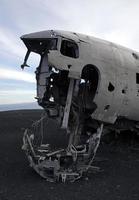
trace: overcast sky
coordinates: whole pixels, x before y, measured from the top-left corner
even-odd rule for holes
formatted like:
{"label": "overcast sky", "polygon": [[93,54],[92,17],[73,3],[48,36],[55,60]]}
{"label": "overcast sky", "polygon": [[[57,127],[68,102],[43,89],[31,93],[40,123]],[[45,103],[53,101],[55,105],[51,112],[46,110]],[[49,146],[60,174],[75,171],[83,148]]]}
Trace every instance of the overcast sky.
{"label": "overcast sky", "polygon": [[139,28],[138,24],[139,14],[139,0],[63,0],[11,0],[13,1],[5,0],[0,0],[0,104],[6,104],[24,102],[32,102],[36,94],[35,77],[34,73],[38,60],[32,65],[35,66],[31,69],[26,68],[23,72],[20,68],[26,51],[25,47],[20,39],[20,36],[27,33],[50,29],[67,30],[87,34],[108,40],[139,51]]}

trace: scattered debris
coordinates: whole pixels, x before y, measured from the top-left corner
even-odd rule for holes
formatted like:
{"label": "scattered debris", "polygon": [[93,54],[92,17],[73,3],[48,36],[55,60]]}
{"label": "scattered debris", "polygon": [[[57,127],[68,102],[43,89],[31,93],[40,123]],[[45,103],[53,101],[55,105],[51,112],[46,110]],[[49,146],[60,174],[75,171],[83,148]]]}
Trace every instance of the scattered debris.
{"label": "scattered debris", "polygon": [[[46,114],[44,118],[44,116],[38,121],[32,125],[32,129],[26,129],[24,133],[22,150],[23,149],[25,151],[29,161],[30,165],[39,175],[47,180],[47,181],[54,182],[60,181],[65,183],[67,181],[73,182],[81,178],[88,170],[99,171],[99,168],[92,165],[97,149],[99,145],[100,139],[102,133],[103,125],[101,125],[99,129],[98,127],[96,134],[95,132],[86,142],[86,144],[76,146],[72,144],[65,149],[61,149],[55,150],[51,148],[50,144],[42,144],[43,140],[41,138],[38,146],[35,142],[35,138],[34,134],[37,129],[37,131],[39,130],[39,126],[42,127],[43,119],[45,122],[47,117]],[[40,132],[42,138],[43,136],[44,135]]]}

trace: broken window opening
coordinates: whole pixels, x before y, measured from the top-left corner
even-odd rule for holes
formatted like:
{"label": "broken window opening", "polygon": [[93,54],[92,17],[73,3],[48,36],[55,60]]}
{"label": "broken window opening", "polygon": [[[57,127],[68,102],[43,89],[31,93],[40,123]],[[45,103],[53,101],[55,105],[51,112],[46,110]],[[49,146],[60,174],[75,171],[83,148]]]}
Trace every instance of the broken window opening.
{"label": "broken window opening", "polygon": [[78,45],[74,42],[66,40],[63,40],[62,42],[60,51],[62,55],[73,58],[78,58],[79,56],[79,52]]}
{"label": "broken window opening", "polygon": [[34,69],[34,66],[37,67],[39,66],[41,58],[39,54],[32,52],[30,52],[30,55],[28,59],[27,65],[32,67],[32,65]]}
{"label": "broken window opening", "polygon": [[108,91],[112,92],[112,90],[113,92],[115,88],[111,82],[109,82]]}

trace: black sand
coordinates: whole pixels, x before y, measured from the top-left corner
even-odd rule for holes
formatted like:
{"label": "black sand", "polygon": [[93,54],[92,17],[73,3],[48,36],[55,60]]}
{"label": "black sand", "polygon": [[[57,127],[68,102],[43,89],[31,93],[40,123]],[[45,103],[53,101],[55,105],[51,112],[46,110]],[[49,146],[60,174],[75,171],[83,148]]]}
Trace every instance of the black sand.
{"label": "black sand", "polygon": [[[102,144],[96,157],[103,160],[95,162],[95,165],[100,167],[104,171],[94,174],[92,172],[88,178],[84,178],[74,183],[51,183],[47,182],[38,175],[28,166],[28,162],[24,154],[21,149],[22,143],[23,128],[30,126],[33,121],[39,118],[42,111],[36,110],[30,110],[26,111],[18,111],[0,112],[0,200],[30,200],[28,199],[37,200],[75,200],[73,199],[82,200],[139,200],[139,150],[132,151],[126,144],[119,143],[119,146]],[[56,130],[56,126],[51,120],[48,125],[48,136],[53,135],[55,144],[61,140],[58,134],[59,130]]]}

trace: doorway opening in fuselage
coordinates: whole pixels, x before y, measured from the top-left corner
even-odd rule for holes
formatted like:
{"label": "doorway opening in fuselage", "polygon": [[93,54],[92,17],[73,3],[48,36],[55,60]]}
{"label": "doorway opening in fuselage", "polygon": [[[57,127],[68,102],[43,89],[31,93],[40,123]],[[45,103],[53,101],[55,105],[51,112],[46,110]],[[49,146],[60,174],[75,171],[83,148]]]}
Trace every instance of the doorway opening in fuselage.
{"label": "doorway opening in fuselage", "polygon": [[93,101],[98,87],[99,78],[99,74],[98,70],[95,66],[91,65],[87,65],[83,68],[81,76],[81,81],[79,91],[80,95],[82,99],[85,113],[91,114],[96,110],[97,106]]}

